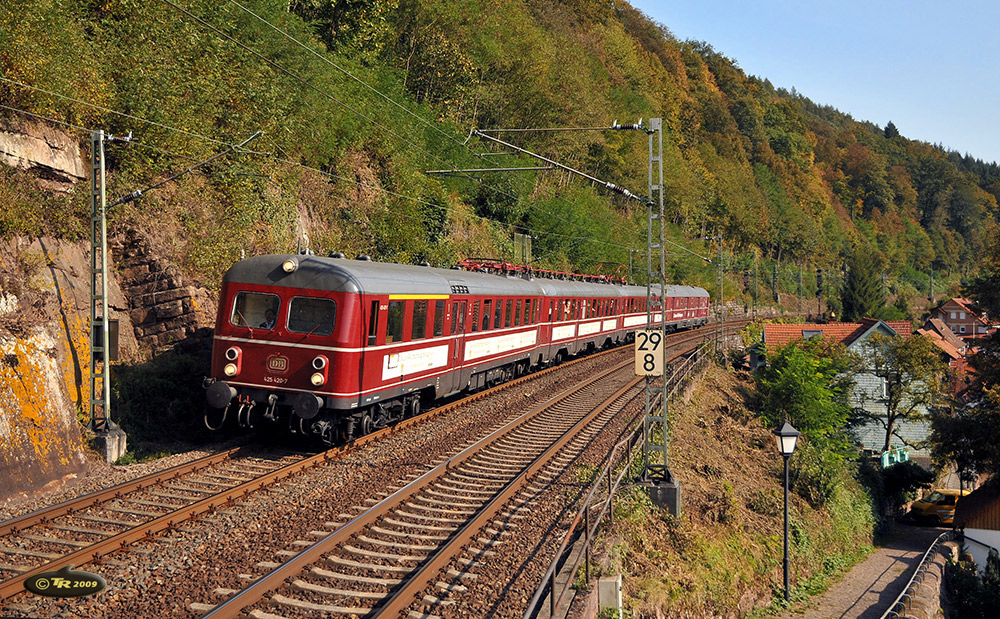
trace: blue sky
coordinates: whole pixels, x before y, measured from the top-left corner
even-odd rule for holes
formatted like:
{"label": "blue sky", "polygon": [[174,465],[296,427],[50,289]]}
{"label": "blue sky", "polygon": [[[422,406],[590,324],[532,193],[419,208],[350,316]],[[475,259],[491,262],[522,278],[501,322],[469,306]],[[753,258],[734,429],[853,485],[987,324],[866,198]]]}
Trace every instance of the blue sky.
{"label": "blue sky", "polygon": [[734,60],[747,74],[769,79],[774,86],[797,91],[818,104],[830,105],[858,120],[869,121],[883,127],[891,120],[905,137],[941,145],[982,160],[1000,162],[1000,0],[947,2],[880,0],[831,2],[827,0],[629,0],[631,4],[670,30],[677,39],[706,41],[717,51]]}

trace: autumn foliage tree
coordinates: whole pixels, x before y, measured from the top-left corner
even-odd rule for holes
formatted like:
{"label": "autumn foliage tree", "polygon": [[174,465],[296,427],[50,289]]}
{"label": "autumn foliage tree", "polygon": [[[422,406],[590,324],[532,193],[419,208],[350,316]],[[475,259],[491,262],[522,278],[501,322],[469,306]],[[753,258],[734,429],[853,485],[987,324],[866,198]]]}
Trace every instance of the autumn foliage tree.
{"label": "autumn foliage tree", "polygon": [[904,440],[898,434],[899,424],[905,421],[915,421],[925,419],[935,407],[942,406],[946,395],[943,382],[948,368],[939,357],[938,349],[930,339],[921,335],[913,335],[906,338],[873,333],[868,338],[863,356],[865,366],[864,371],[882,380],[884,385],[884,394],[864,394],[862,406],[854,408],[854,423],[872,422],[884,428],[884,440],[882,451],[889,451],[894,437]]}
{"label": "autumn foliage tree", "polygon": [[774,426],[786,420],[812,441],[822,444],[834,438],[847,421],[850,413],[849,394],[853,384],[853,373],[857,360],[841,343],[818,338],[793,341],[767,354],[767,365],[757,375],[757,386],[762,399],[762,411],[767,423]]}

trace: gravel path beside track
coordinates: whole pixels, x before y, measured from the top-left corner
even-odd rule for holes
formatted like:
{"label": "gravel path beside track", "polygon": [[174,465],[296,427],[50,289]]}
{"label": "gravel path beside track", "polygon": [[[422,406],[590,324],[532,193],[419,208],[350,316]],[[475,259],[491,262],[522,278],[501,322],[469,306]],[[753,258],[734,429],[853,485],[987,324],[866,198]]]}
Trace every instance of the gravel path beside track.
{"label": "gravel path beside track", "polygon": [[782,619],[879,619],[904,588],[925,551],[945,529],[898,524],[892,538],[879,547],[864,561],[856,565],[825,592],[804,602],[796,604],[782,615]]}

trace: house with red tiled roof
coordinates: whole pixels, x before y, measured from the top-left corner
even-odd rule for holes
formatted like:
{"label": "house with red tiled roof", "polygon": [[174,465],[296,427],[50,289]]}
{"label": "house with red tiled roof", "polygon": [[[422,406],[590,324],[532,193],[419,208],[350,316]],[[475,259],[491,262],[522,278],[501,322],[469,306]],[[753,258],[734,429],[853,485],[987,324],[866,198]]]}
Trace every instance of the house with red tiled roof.
{"label": "house with red tiled roof", "polygon": [[[851,351],[864,358],[868,348],[865,344],[874,332],[888,336],[911,337],[913,327],[909,321],[888,321],[866,318],[858,322],[817,324],[764,324],[763,343],[769,349],[784,345],[793,340],[820,337],[836,340],[842,343]],[[855,376],[855,386],[851,398],[851,407],[862,409],[878,417],[884,413],[887,391],[885,379],[870,372],[862,371]],[[930,430],[928,422],[897,421],[893,434],[909,446],[914,456],[929,456],[929,452],[918,446],[928,439]],[[885,437],[885,428],[874,421],[854,429],[855,437],[864,449],[877,452],[882,450]]]}
{"label": "house with red tiled roof", "polygon": [[973,350],[965,342],[955,335],[945,323],[937,318],[932,318],[921,328],[915,332],[930,338],[942,352],[942,357],[949,365],[951,380],[951,393],[954,397],[961,398],[968,385],[968,378],[972,370],[967,361],[965,356]]}
{"label": "house with red tiled roof", "polygon": [[873,332],[880,332],[886,335],[907,337],[911,335],[912,328],[909,321],[883,321],[875,319],[866,318],[859,322],[834,322],[822,324],[764,324],[763,342],[766,347],[771,348],[784,345],[793,340],[815,337],[822,337],[835,340],[843,343],[850,349],[858,342],[864,341]]}
{"label": "house with red tiled roof", "polygon": [[959,354],[964,355],[968,346],[966,342],[958,337],[944,321],[939,318],[932,317],[916,332],[926,335],[936,334],[942,340],[954,348]]}
{"label": "house with red tiled roof", "polygon": [[937,319],[944,323],[954,334],[963,339],[977,339],[985,337],[995,330],[984,315],[977,313],[972,306],[972,302],[968,299],[957,297],[946,301],[931,311],[931,319]]}

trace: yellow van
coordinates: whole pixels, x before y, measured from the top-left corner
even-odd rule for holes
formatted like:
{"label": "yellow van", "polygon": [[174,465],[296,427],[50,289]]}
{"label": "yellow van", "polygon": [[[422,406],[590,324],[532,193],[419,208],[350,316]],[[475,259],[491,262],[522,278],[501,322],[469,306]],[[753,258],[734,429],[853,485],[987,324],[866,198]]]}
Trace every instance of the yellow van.
{"label": "yellow van", "polygon": [[946,489],[936,489],[925,497],[914,502],[911,507],[910,514],[914,520],[934,525],[953,524],[956,504],[961,497],[970,494],[970,490]]}

